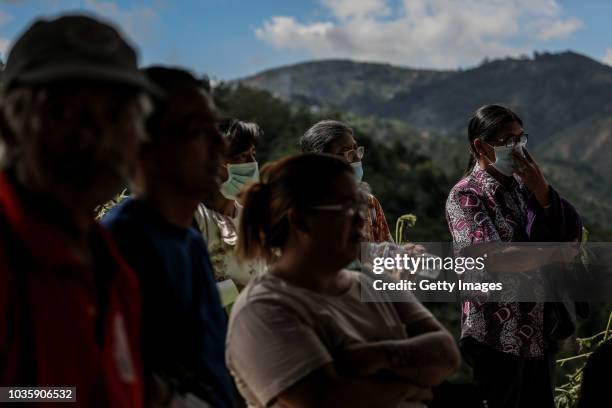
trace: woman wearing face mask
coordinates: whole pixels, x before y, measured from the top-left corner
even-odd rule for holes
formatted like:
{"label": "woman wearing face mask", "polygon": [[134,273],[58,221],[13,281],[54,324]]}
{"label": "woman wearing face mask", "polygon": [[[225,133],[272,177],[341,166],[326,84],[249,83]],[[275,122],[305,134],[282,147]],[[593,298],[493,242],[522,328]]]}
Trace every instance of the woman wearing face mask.
{"label": "woman wearing face mask", "polygon": [[[268,273],[253,279],[243,291],[232,309],[227,339],[226,363],[249,407],[354,407],[391,406],[422,407],[421,401],[430,399],[430,387],[439,383],[457,368],[459,356],[454,340],[419,302],[406,291],[404,302],[392,303],[384,292],[373,290],[373,279],[367,274],[345,270],[344,266],[356,256],[361,238],[363,197],[358,191],[353,169],[347,162],[329,155],[301,154],[268,164],[262,170],[261,181],[246,189],[237,252],[242,259],[269,262]],[[373,297],[371,302],[360,301],[363,294]]]}
{"label": "woman wearing face mask", "polygon": [[393,241],[382,207],[376,197],[368,192],[369,188],[362,180],[364,172],[362,161],[364,153],[364,148],[358,145],[355,139],[353,130],[344,123],[332,120],[323,120],[312,126],[300,139],[299,145],[302,152],[323,153],[336,155],[350,164],[353,169],[355,178],[359,184],[360,188],[367,196],[369,209],[365,215],[364,234],[364,241],[373,243]]}
{"label": "woman wearing face mask", "polygon": [[[464,178],[452,188],[446,204],[447,220],[456,251],[470,250],[473,245],[500,242],[563,242],[580,240],[582,230],[581,220],[575,209],[550,186],[537,164],[526,149],[528,137],[523,128],[523,121],[508,108],[497,105],[487,105],[478,109],[470,120],[468,134],[471,156]],[[551,334],[545,330],[545,303],[505,303],[464,301],[462,309],[462,351],[472,365],[475,381],[481,385],[491,407],[554,407],[554,347]],[[513,259],[504,258],[499,264],[518,268],[514,272],[528,271],[541,266],[535,258],[526,257],[520,253]]]}
{"label": "woman wearing face mask", "polygon": [[255,158],[257,142],[264,134],[257,124],[230,119],[222,126],[223,136],[227,146],[226,157],[221,169],[221,177],[225,180],[221,185],[219,193],[214,206],[208,207],[204,204],[200,204],[195,217],[197,224],[207,243],[211,259],[219,285],[224,306],[230,303],[238,292],[234,289],[244,287],[252,276],[262,272],[263,265],[256,263],[238,263],[235,254],[235,248],[238,238],[238,222],[240,214],[242,208],[237,198],[241,190],[249,184],[258,181],[259,177],[258,163]]}

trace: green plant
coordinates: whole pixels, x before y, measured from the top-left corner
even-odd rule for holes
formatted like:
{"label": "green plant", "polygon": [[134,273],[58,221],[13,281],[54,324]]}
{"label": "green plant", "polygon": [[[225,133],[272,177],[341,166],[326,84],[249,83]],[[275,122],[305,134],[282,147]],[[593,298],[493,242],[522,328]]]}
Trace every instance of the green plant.
{"label": "green plant", "polygon": [[571,373],[566,375],[567,382],[560,386],[556,387],[556,392],[555,403],[557,408],[572,408],[576,407],[579,398],[583,372],[586,361],[593,351],[607,340],[612,338],[612,313],[611,311],[605,330],[587,338],[581,338],[575,339],[580,349],[581,353],[574,356],[557,360],[558,367],[562,367],[571,362],[580,361],[581,363],[579,367]]}
{"label": "green plant", "polygon": [[416,224],[417,216],[413,214],[404,214],[398,218],[396,222],[395,235],[395,241],[398,245],[405,242],[404,237],[404,230],[406,229],[413,228]]}
{"label": "green plant", "polygon": [[104,217],[108,211],[118,204],[129,196],[128,195],[126,188],[121,193],[117,194],[114,198],[99,206],[95,208],[94,212],[95,214],[95,220],[99,220]]}

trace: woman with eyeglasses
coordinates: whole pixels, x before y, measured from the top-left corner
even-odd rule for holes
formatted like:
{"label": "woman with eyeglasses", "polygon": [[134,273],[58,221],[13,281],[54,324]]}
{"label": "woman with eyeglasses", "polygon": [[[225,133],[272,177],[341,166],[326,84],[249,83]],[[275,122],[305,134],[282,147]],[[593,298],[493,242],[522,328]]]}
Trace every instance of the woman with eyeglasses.
{"label": "woman with eyeglasses", "polygon": [[368,203],[368,210],[365,214],[364,232],[364,241],[373,243],[386,242],[393,242],[382,206],[375,196],[369,193],[369,186],[361,181],[364,174],[362,160],[364,153],[364,148],[358,145],[355,139],[353,130],[343,122],[331,120],[323,120],[314,125],[300,138],[299,145],[302,152],[323,153],[335,155],[345,160],[353,168],[355,177],[361,190],[366,194]]}
{"label": "woman with eyeglasses", "polygon": [[[405,302],[392,303],[384,292],[373,290],[373,279],[366,274],[343,269],[358,252],[363,224],[361,195],[358,190],[352,167],[345,161],[329,155],[303,154],[265,165],[261,173],[261,180],[246,189],[238,243],[238,255],[245,260],[261,260],[269,263],[269,272],[252,280],[240,295],[232,310],[227,338],[226,363],[249,407],[353,407],[392,406],[421,407],[421,402],[431,398],[430,387],[438,384],[456,370],[459,360],[454,339],[414,297],[405,293]],[[361,296],[367,296],[372,302],[361,302]]]}
{"label": "woman with eyeglasses", "polygon": [[[485,105],[475,112],[468,125],[468,140],[470,148],[470,160],[464,176],[452,189],[446,202],[446,215],[456,252],[477,251],[488,243],[509,242],[568,242],[581,240],[582,223],[575,209],[550,186],[539,166],[526,149],[528,139],[519,116],[506,107],[498,105]],[[474,380],[481,385],[490,407],[554,407],[554,364],[555,342],[569,334],[547,329],[550,307],[541,302],[494,302],[466,300],[462,296],[462,329],[461,350],[473,368]],[[503,246],[505,253],[488,253],[505,272],[529,272],[543,266],[539,258],[528,254],[529,247],[519,253],[509,246]],[[508,278],[508,285],[516,282],[512,276],[500,274],[500,279]],[[509,294],[511,288],[504,286]]]}
{"label": "woman with eyeglasses", "polygon": [[256,262],[239,263],[236,257],[235,250],[238,238],[238,223],[242,207],[238,200],[239,193],[250,183],[258,181],[259,177],[259,170],[256,158],[256,145],[264,133],[256,123],[246,122],[231,118],[221,124],[221,129],[226,146],[225,158],[219,171],[222,182],[214,202],[200,204],[195,215],[195,221],[207,244],[220,291],[223,306],[227,306],[233,302],[238,293],[238,289],[242,289],[248,282],[252,276],[263,273],[264,265]]}

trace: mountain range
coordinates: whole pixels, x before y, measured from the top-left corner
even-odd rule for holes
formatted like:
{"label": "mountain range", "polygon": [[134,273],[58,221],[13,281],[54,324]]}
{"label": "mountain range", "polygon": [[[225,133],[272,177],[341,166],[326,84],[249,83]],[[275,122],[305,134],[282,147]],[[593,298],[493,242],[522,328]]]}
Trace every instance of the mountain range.
{"label": "mountain range", "polygon": [[[529,134],[528,147],[559,189],[600,224],[612,225],[612,67],[575,52],[568,51],[559,53],[536,53],[532,56],[485,61],[474,68],[442,71],[417,69],[382,64],[337,60],[313,61],[273,69],[239,80],[242,85],[266,91],[291,104],[315,110],[332,109],[352,115],[357,121],[370,123],[370,131],[400,123],[399,128],[407,129],[404,135],[393,132],[393,136],[414,144],[416,136],[425,139],[432,155],[463,157],[467,153],[466,128],[471,114],[481,105],[495,103],[507,105],[523,119],[525,131]],[[438,146],[443,146],[444,152],[435,152]]]}

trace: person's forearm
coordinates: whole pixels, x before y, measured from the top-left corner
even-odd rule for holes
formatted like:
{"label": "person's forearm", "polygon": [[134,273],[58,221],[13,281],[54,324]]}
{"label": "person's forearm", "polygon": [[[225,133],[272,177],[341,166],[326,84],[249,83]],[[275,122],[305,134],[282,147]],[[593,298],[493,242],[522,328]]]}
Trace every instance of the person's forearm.
{"label": "person's forearm", "polygon": [[424,386],[434,386],[439,384],[459,368],[460,356],[454,340],[447,332],[440,332],[427,333],[407,340],[387,342],[384,347],[386,367],[402,377]]}
{"label": "person's forearm", "polygon": [[551,204],[550,189],[550,185],[544,180],[543,184],[533,191],[535,197],[539,205],[544,209],[549,208]]}
{"label": "person's forearm", "polygon": [[380,371],[390,370],[404,378],[422,386],[432,386],[440,383],[458,368],[460,361],[459,353],[454,340],[451,335],[444,331],[435,331],[404,340],[393,340],[370,343],[355,346],[346,352],[343,357],[337,360],[337,370],[347,374],[367,376]]}
{"label": "person's forearm", "polygon": [[577,249],[573,247],[571,243],[563,244],[558,243],[551,245],[538,245],[534,243],[521,245],[517,243],[490,243],[492,244],[477,245],[466,249],[462,252],[462,256],[469,256],[474,258],[486,256],[485,267],[488,272],[495,273],[520,273],[532,271],[538,268],[555,264],[567,264],[571,261],[571,257],[577,254]]}
{"label": "person's forearm", "polygon": [[540,267],[551,263],[554,252],[552,249],[544,250],[540,250],[537,248],[524,247],[518,248],[505,247],[503,251],[495,252],[488,254],[485,264],[487,271],[494,273],[519,273],[532,271]]}

